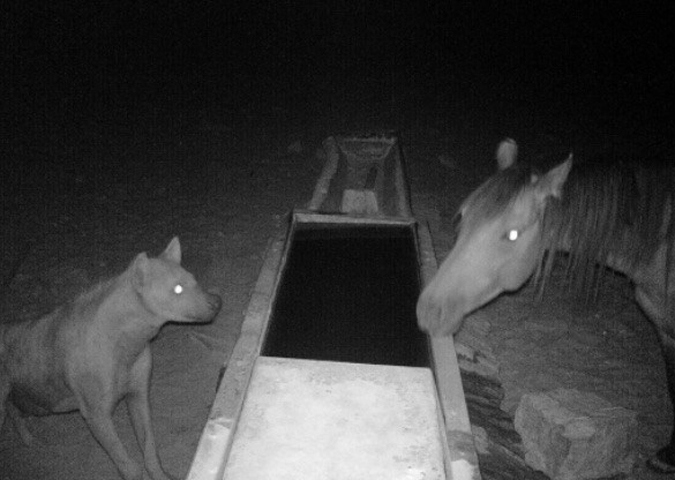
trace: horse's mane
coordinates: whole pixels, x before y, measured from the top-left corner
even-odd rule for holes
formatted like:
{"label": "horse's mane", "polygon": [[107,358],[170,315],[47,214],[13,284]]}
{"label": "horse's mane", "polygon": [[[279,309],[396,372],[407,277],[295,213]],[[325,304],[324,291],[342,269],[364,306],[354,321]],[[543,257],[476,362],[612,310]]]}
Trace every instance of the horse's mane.
{"label": "horse's mane", "polygon": [[561,199],[550,199],[545,210],[542,232],[544,236],[544,250],[549,252],[541,265],[537,278],[544,279],[551,273],[555,251],[564,250],[569,252],[567,270],[574,286],[589,292],[596,290],[587,287],[597,287],[600,277],[597,264],[607,264],[609,259],[617,260],[624,266],[629,268],[651,258],[665,238],[670,249],[675,232],[675,211],[672,207],[675,194],[675,169],[669,164],[652,159],[645,159],[639,163],[621,160],[608,155],[597,157],[585,162],[574,164],[563,187]]}

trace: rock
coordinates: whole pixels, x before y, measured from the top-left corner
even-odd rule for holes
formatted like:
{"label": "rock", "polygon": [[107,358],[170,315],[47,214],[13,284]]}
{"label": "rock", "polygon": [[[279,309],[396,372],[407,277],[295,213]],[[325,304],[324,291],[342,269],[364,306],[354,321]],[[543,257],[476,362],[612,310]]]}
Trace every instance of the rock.
{"label": "rock", "polygon": [[490,323],[484,315],[476,314],[467,318],[462,327],[455,337],[455,345],[459,366],[463,371],[474,372],[487,377],[494,378],[498,378],[499,370],[499,364],[487,339],[490,328]]}
{"label": "rock", "polygon": [[550,476],[554,480],[570,480],[606,477],[631,471],[637,455],[638,422],[636,413],[614,405],[593,394],[567,389],[559,389],[545,393],[523,395],[515,414],[514,424],[523,441],[526,463]]}
{"label": "rock", "polygon": [[304,149],[303,145],[301,141],[296,141],[292,143],[287,147],[287,149],[288,153],[295,154],[300,154],[302,153]]}
{"label": "rock", "polygon": [[448,168],[453,169],[457,169],[458,167],[458,162],[454,159],[450,157],[451,156],[446,154],[442,154],[437,157],[440,164]]}
{"label": "rock", "polygon": [[462,371],[473,372],[486,377],[494,378],[498,378],[499,368],[497,361],[491,353],[475,349],[462,343],[456,342],[455,347],[459,366]]}
{"label": "rock", "polygon": [[482,454],[486,455],[489,454],[489,437],[485,429],[481,427],[472,424],[471,428],[474,439],[474,445],[478,454]]}

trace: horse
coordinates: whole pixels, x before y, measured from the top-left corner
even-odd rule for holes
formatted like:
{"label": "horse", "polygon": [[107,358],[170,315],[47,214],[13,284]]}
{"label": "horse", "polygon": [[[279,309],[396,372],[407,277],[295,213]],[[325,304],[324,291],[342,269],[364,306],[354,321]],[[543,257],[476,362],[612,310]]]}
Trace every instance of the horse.
{"label": "horse", "polygon": [[[418,326],[432,336],[444,336],[457,333],[465,317],[505,292],[519,290],[531,277],[542,289],[558,251],[566,252],[570,283],[591,292],[599,281],[598,264],[628,275],[634,286],[636,302],[656,327],[666,365],[669,396],[675,407],[675,262],[675,169],[672,163],[607,161],[575,162],[571,154],[566,160],[544,173],[517,162],[518,145],[510,138],[499,143],[496,155],[498,170],[463,201],[457,213],[457,235],[454,245],[436,273],[420,294],[417,305]],[[663,473],[675,472],[675,429],[668,445],[659,450],[649,461],[650,468]]]}

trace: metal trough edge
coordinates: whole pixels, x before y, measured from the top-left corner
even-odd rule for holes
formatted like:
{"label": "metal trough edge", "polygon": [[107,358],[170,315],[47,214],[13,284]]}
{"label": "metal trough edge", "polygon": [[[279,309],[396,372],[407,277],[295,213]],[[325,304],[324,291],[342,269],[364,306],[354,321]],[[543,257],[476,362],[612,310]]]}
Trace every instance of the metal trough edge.
{"label": "metal trough edge", "polygon": [[[480,480],[480,476],[477,457],[455,348],[453,336],[446,337],[431,337],[431,347],[434,373],[436,382],[439,405],[444,422],[446,469],[450,471],[447,479],[467,479]],[[429,230],[426,226],[418,224],[417,232],[418,252],[422,284],[428,283],[437,271],[437,263]]]}
{"label": "metal trough edge", "polygon": [[259,355],[264,331],[271,312],[278,274],[282,269],[282,254],[284,250],[285,238],[272,240],[268,246],[264,262],[251,296],[239,338],[226,365],[213,402],[210,413],[200,439],[187,479],[192,480],[210,480],[221,479],[231,446],[233,437],[256,359]]}

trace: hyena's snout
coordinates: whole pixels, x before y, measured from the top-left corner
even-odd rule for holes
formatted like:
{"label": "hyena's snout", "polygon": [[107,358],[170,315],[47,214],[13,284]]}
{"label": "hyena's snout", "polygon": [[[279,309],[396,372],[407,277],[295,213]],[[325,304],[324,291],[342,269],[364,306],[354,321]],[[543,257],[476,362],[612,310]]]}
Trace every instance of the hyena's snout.
{"label": "hyena's snout", "polygon": [[203,296],[198,311],[193,312],[193,314],[195,321],[204,322],[211,321],[217,314],[220,310],[222,305],[222,300],[220,296],[212,293],[203,292]]}
{"label": "hyena's snout", "polygon": [[221,297],[215,294],[206,293],[207,300],[206,301],[209,309],[211,313],[211,318],[213,318],[220,310],[222,306],[222,301]]}
{"label": "hyena's snout", "polygon": [[174,321],[183,322],[206,323],[212,320],[220,310],[222,305],[222,301],[219,295],[206,292],[198,287],[186,293],[186,295],[181,295],[174,306],[177,307],[172,311],[173,315],[169,315]]}

